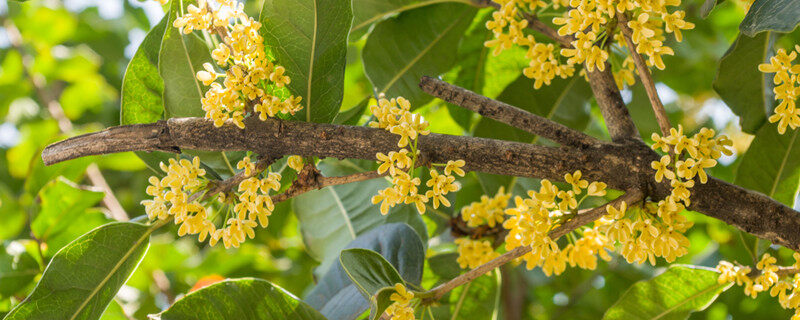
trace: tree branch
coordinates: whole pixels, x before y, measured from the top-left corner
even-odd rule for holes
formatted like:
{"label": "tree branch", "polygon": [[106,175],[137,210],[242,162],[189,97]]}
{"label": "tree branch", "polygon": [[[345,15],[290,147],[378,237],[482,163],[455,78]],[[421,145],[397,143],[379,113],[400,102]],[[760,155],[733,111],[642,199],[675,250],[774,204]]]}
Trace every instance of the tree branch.
{"label": "tree branch", "polygon": [[425,76],[421,80],[419,86],[424,92],[448,102],[465,108],[481,115],[533,134],[538,135],[564,145],[575,147],[585,147],[597,144],[598,140],[584,133],[574,130],[563,125],[521,109],[496,100],[491,99],[455,85],[450,84],[441,80]]}
{"label": "tree branch", "polygon": [[[473,280],[488,272],[513,260],[523,256],[531,251],[531,246],[522,246],[509,251],[494,259],[484,264],[466,272],[426,292],[422,296],[429,301],[434,301],[439,299],[447,293],[457,287]],[[640,201],[644,196],[640,190],[633,189],[605,205],[595,208],[577,216],[549,232],[550,239],[555,240],[584,225],[594,221],[606,214],[606,206],[610,205],[618,208],[623,201],[630,204]]]}
{"label": "tree branch", "polygon": [[[152,124],[113,127],[99,132],[71,138],[48,146],[41,155],[45,163],[50,164],[84,156],[127,151],[179,150],[183,148],[213,151],[237,151],[248,150],[272,156],[294,155],[375,160],[376,153],[396,150],[399,137],[384,130],[362,127],[287,121],[275,119],[262,121],[252,117],[245,120],[246,128],[242,130],[231,124],[216,128],[212,121],[200,118],[175,118]],[[629,140],[622,143],[600,142],[594,146],[581,149],[563,147],[559,148],[482,138],[437,134],[433,133],[419,138],[419,149],[425,163],[464,159],[468,170],[511,176],[542,178],[563,182],[563,174],[581,169],[586,179],[606,182],[610,188],[621,190],[639,189],[654,199],[664,199],[672,189],[667,182],[655,183],[650,163],[661,157],[639,140]],[[794,249],[800,248],[800,213],[764,195],[710,177],[707,184],[696,183],[692,190],[690,209],[721,220],[751,234]]]}
{"label": "tree branch", "polygon": [[658,123],[663,136],[668,136],[672,127],[662,102],[659,97],[651,74],[646,64],[641,55],[636,52],[634,44],[632,40],[632,30],[627,26],[628,20],[625,14],[619,14],[619,20],[618,25],[621,29],[625,39],[628,48],[635,64],[638,73],[649,99]]}
{"label": "tree branch", "polygon": [[638,130],[633,122],[628,110],[623,100],[612,74],[610,65],[606,64],[604,72],[597,69],[591,72],[586,71],[589,83],[607,126],[609,134],[613,141],[623,141],[629,139],[635,139],[640,140]]}

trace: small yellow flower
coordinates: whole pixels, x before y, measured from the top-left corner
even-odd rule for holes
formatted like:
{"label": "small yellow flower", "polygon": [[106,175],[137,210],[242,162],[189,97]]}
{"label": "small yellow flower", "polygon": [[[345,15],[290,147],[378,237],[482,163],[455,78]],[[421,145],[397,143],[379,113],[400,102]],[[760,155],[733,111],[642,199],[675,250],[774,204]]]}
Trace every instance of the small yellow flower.
{"label": "small yellow flower", "polygon": [[602,182],[595,182],[597,181],[590,183],[587,190],[587,194],[590,196],[605,196],[607,192],[606,191],[606,187],[607,187],[606,183]]}
{"label": "small yellow flower", "polygon": [[304,162],[302,157],[294,155],[287,158],[287,165],[294,170],[298,172],[302,171],[302,170],[304,166]]}
{"label": "small yellow flower", "polygon": [[665,155],[658,161],[654,161],[651,163],[651,167],[656,170],[655,181],[660,183],[665,176],[669,180],[675,179],[675,173],[671,171],[668,167],[671,161],[671,156]]}
{"label": "small yellow flower", "polygon": [[566,173],[564,177],[566,182],[572,185],[572,191],[576,194],[580,194],[583,189],[587,188],[589,184],[587,180],[581,180],[582,174],[580,170],[576,170],[573,174]]}
{"label": "small yellow flower", "polygon": [[450,175],[451,173],[455,173],[455,174],[463,177],[465,174],[464,170],[462,168],[465,164],[465,160],[449,160],[446,165],[444,171],[446,175]]}

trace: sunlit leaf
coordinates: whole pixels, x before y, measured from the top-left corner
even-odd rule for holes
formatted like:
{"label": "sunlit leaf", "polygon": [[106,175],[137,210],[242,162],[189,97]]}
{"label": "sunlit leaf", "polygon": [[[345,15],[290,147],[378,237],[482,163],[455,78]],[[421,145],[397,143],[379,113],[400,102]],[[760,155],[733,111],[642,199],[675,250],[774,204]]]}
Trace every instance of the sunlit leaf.
{"label": "sunlit leaf", "polygon": [[39,282],[33,292],[6,316],[5,320],[20,319],[98,319],[141,260],[148,246],[151,229],[144,225],[125,222],[118,222],[105,225],[95,229],[64,247],[52,258]]}
{"label": "sunlit leaf", "polygon": [[738,168],[735,183],[740,186],[762,193],[788,206],[793,206],[800,181],[800,130],[790,130],[782,135],[777,132],[777,128],[775,124],[766,123],[757,133],[744,156]]}
{"label": "sunlit leaf", "polygon": [[153,317],[161,320],[182,319],[194,319],[203,320],[222,319],[263,320],[284,319],[311,320],[325,320],[325,317],[290,293],[265,280],[250,278],[241,278],[222,281],[188,294],[176,302],[168,309]]}
{"label": "sunlit leaf", "polygon": [[38,262],[26,251],[9,253],[6,247],[0,245],[0,299],[4,299],[18,292],[25,287],[29,285],[40,271]]}
{"label": "sunlit leaf", "polygon": [[604,315],[603,320],[622,319],[628,320],[635,319],[686,319],[691,312],[703,310],[718,297],[720,293],[730,287],[730,283],[717,283],[718,273],[714,270],[691,266],[673,266],[660,275],[648,280],[638,282],[632,286],[620,298]]}
{"label": "sunlit leaf", "polygon": [[292,80],[288,87],[295,96],[303,96],[301,104],[305,107],[296,116],[300,121],[328,123],[332,121],[340,108],[343,95],[343,86],[348,32],[352,21],[351,5],[349,0],[265,0],[260,19],[263,25],[261,31],[266,43],[274,54],[278,63],[286,68],[286,73]]}
{"label": "sunlit leaf", "polygon": [[46,242],[50,236],[57,234],[68,228],[77,219],[86,212],[87,209],[97,204],[104,196],[103,192],[82,189],[70,181],[63,178],[58,178],[49,183],[39,192],[38,197],[41,203],[41,209],[34,219],[31,224],[31,230],[34,236]]}

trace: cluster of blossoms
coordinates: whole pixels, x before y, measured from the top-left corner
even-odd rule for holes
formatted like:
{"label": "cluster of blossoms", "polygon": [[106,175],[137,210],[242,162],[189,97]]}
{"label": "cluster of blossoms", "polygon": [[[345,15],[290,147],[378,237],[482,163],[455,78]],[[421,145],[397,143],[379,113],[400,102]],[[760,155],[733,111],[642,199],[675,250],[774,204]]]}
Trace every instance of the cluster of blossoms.
{"label": "cluster of blossoms", "polygon": [[[663,44],[666,40],[664,33],[673,33],[677,41],[682,41],[682,30],[693,29],[695,25],[684,20],[685,12],[681,10],[670,11],[668,7],[681,5],[681,0],[658,1],[652,0],[552,0],[552,4],[541,0],[500,0],[500,9],[493,14],[493,19],[487,22],[486,27],[494,33],[494,39],[485,42],[485,47],[493,47],[495,55],[515,45],[528,48],[526,56],[530,61],[529,66],[522,71],[527,77],[535,80],[535,89],[547,84],[557,76],[564,78],[573,76],[576,64],[585,64],[587,71],[605,70],[607,61],[611,59],[618,85],[633,83],[633,62],[627,62],[630,57],[621,49],[626,45],[622,33],[616,25],[620,14],[631,16],[631,21],[626,25],[632,29],[632,40],[636,47],[636,52],[648,56],[647,64],[662,69],[666,68],[661,56],[674,54],[673,50]],[[566,8],[562,17],[553,18],[553,23],[560,26],[557,32],[561,36],[568,36],[571,40],[571,47],[557,50],[553,44],[538,43],[531,34],[524,31],[530,22],[529,18],[538,15],[551,8],[557,10],[562,7]],[[622,65],[617,64],[614,58],[615,51],[626,57]]]}
{"label": "cluster of blossoms", "polygon": [[[220,40],[215,46],[211,55],[217,66],[205,62],[203,71],[197,72],[196,78],[206,86],[210,86],[201,101],[205,117],[214,120],[215,126],[222,126],[225,121],[230,120],[240,128],[244,128],[243,117],[252,112],[259,112],[261,120],[281,114],[293,114],[303,108],[300,104],[301,97],[290,96],[281,88],[290,83],[290,78],[284,74],[286,70],[281,66],[275,65],[266,52],[263,38],[259,32],[261,24],[243,12],[243,3],[233,0],[215,0],[217,8],[212,8],[211,1],[199,0],[197,5],[188,5],[186,13],[175,20],[173,25],[187,35],[196,30],[218,35]],[[222,83],[216,81],[223,77]],[[218,72],[216,67],[224,71]]]}
{"label": "cluster of blossoms", "polygon": [[[576,241],[573,233],[567,236],[569,243],[563,250],[548,234],[552,229],[567,220],[576,216],[579,205],[590,196],[601,197],[606,194],[606,184],[601,182],[590,182],[583,179],[580,170],[572,174],[565,174],[565,181],[571,185],[571,190],[561,190],[548,180],[542,180],[539,191],[528,191],[528,198],[514,197],[515,206],[506,210],[505,213],[510,216],[502,225],[510,231],[505,239],[505,249],[511,250],[521,246],[530,246],[532,250],[521,258],[527,262],[528,270],[540,265],[547,275],[563,273],[568,263],[572,266],[590,269],[596,268],[596,254],[609,261],[610,257],[604,249],[614,251],[609,238],[597,231],[590,228],[573,231],[581,237]],[[584,195],[577,199],[585,191]]]}
{"label": "cluster of blossoms", "polygon": [[[756,298],[759,293],[769,290],[769,294],[773,297],[778,297],[781,306],[785,309],[794,309],[795,312],[791,319],[796,320],[800,319],[800,276],[797,272],[800,268],[800,253],[795,252],[793,256],[795,262],[789,272],[781,273],[781,267],[776,265],[777,259],[766,252],[756,265],[757,275],[752,274],[752,269],[747,266],[735,265],[726,261],[720,261],[716,269],[720,274],[718,280],[719,284],[728,283],[735,283],[739,286],[744,286],[744,293],[752,298]],[[790,276],[793,272],[795,276]]]}
{"label": "cluster of blossoms", "polygon": [[413,292],[408,291],[403,284],[397,283],[394,288],[396,292],[390,295],[390,299],[393,303],[384,311],[389,316],[391,320],[411,320],[415,319],[414,312],[414,308],[410,305],[414,296]]}
{"label": "cluster of blossoms", "polygon": [[778,122],[778,130],[780,134],[785,133],[787,127],[791,127],[793,130],[800,127],[800,108],[797,108],[796,101],[800,95],[800,64],[791,64],[800,52],[800,45],[796,45],[794,50],[789,55],[785,49],[778,49],[776,55],[770,58],[769,63],[758,65],[759,70],[764,73],[774,73],[773,79],[775,86],[773,90],[776,100],[780,101],[778,106],[774,110],[774,114],[769,117],[769,121],[772,123]]}
{"label": "cluster of blossoms", "polygon": [[[511,193],[506,193],[502,186],[494,197],[490,197],[483,195],[480,200],[463,207],[461,211],[461,218],[466,222],[468,226],[474,228],[483,225],[493,228],[505,220],[505,210],[511,197]],[[461,268],[474,268],[500,256],[494,249],[491,242],[486,240],[478,240],[467,238],[460,238],[455,240],[457,247],[458,256],[457,261]]]}
{"label": "cluster of blossoms", "polygon": [[[269,193],[280,189],[281,174],[271,172],[256,172],[256,166],[247,156],[236,164],[247,178],[239,183],[237,191],[230,196],[223,194],[204,205],[203,191],[208,188],[208,180],[204,178],[205,170],[201,168],[199,158],[195,157],[192,161],[170,159],[169,164],[161,164],[161,168],[167,175],[160,179],[154,176],[149,178],[150,185],[145,192],[154,199],[141,201],[150,220],[167,221],[172,218],[175,224],[180,224],[178,236],[198,234],[198,241],[202,242],[209,238],[209,245],[213,246],[221,240],[226,248],[237,247],[248,238],[254,238],[254,230],[259,224],[263,227],[268,226],[268,218],[275,208]],[[220,208],[214,216],[208,216],[216,200]],[[215,220],[222,220],[222,227],[216,227]],[[225,215],[219,214],[224,211]]]}
{"label": "cluster of blossoms", "polygon": [[376,157],[381,163],[377,171],[381,174],[388,172],[392,181],[392,186],[379,191],[378,195],[373,196],[371,200],[373,204],[381,203],[380,210],[383,215],[388,214],[389,209],[401,203],[414,204],[419,213],[423,214],[426,210],[426,203],[432,201],[434,208],[438,208],[440,204],[447,207],[451,206],[449,200],[445,197],[448,193],[458,191],[460,186],[455,180],[455,175],[464,176],[465,172],[462,168],[465,164],[464,160],[449,161],[444,165],[444,174],[440,174],[434,167],[429,170],[430,177],[425,185],[430,188],[427,192],[420,192],[419,187],[421,179],[415,176],[415,170],[418,154],[417,143],[419,135],[429,135],[428,124],[419,116],[410,112],[411,106],[409,101],[402,97],[387,99],[381,94],[378,100],[378,104],[370,106],[370,110],[377,120],[369,123],[370,127],[383,129],[400,136],[398,143],[399,151],[392,151],[387,154],[377,153]]}
{"label": "cluster of blossoms", "polygon": [[672,153],[668,155],[664,155],[659,161],[653,161],[650,166],[656,170],[655,181],[660,182],[665,178],[669,179],[672,190],[671,195],[657,204],[660,210],[670,211],[681,210],[678,206],[682,203],[686,206],[690,205],[690,190],[694,185],[694,178],[697,177],[701,183],[706,183],[708,179],[705,169],[713,167],[717,164],[716,160],[724,154],[730,156],[733,152],[729,149],[733,143],[727,136],[723,135],[716,137],[713,129],[703,128],[691,138],[683,134],[683,128],[679,125],[677,130],[671,127],[669,136],[663,137],[654,132],[651,137],[654,142],[652,149]]}

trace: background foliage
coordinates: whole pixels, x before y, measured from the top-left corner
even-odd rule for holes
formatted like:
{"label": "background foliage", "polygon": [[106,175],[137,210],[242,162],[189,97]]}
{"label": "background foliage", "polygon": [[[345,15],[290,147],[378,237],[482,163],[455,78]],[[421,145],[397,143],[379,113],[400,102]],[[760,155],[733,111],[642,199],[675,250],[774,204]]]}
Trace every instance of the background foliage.
{"label": "background foliage", "polygon": [[[376,289],[387,281],[343,271],[362,264],[380,266],[388,278],[399,277],[427,288],[459,274],[447,220],[481,194],[494,194],[501,185],[516,194],[537,186],[539,181],[472,173],[465,178],[451,208],[435,210],[421,217],[408,208],[399,208],[384,218],[367,200],[387,182],[380,180],[326,188],[278,205],[268,227],[238,249],[210,248],[191,239],[177,239],[172,226],[153,231],[137,223],[111,223],[101,201],[103,194],[89,187],[84,173],[90,163],[99,166],[130,218],[142,217],[147,177],[162,155],[129,153],[88,158],[45,167],[38,156],[48,142],[122,123],[149,123],[166,117],[198,115],[199,101],[173,101],[195,77],[180,68],[210,60],[198,53],[187,56],[197,61],[181,61],[187,47],[173,41],[188,41],[204,49],[202,38],[182,38],[164,17],[166,6],[133,0],[0,2],[0,217],[0,315],[4,315],[30,295],[26,305],[7,315],[9,319],[49,316],[31,313],[37,307],[96,319],[142,319],[165,310],[182,297],[186,297],[162,315],[163,319],[182,318],[189,310],[207,316],[258,318],[270,312],[293,318],[316,319],[368,316],[369,303],[354,285],[361,281]],[[495,58],[481,43],[492,36],[483,26],[492,9],[478,9],[462,1],[400,0],[383,2],[353,0],[352,12],[325,11],[323,41],[273,52],[294,79],[290,88],[321,102],[298,119],[363,125],[366,102],[376,92],[406,96],[431,124],[431,131],[546,144],[531,135],[430,98],[415,87],[421,75],[442,75],[443,79],[603,138],[607,135],[587,84],[580,78],[561,80],[539,90],[520,73],[526,63],[523,51],[512,49]],[[711,173],[717,177],[766,194],[786,204],[795,205],[800,178],[800,142],[795,131],[781,136],[764,120],[774,106],[768,81],[755,67],[770,57],[770,46],[789,47],[800,40],[796,27],[798,1],[756,1],[752,8],[787,7],[780,16],[760,17],[753,9],[747,16],[739,1],[685,0],[683,4],[696,29],[684,33],[686,41],[671,44],[677,55],[666,58],[667,69],[654,75],[672,121],[691,131],[706,125],[733,137],[737,154],[726,158]],[[698,281],[671,291],[686,301],[678,311],[707,310],[691,314],[691,319],[788,318],[787,312],[765,294],[752,301],[739,290],[723,292],[705,269],[681,267],[630,265],[617,258],[593,271],[570,269],[560,277],[547,278],[540,272],[511,264],[449,294],[433,312],[438,318],[474,319],[511,317],[518,312],[529,319],[595,319],[609,309],[608,318],[621,318],[630,295],[636,295],[636,305],[657,315],[667,302],[647,288],[689,277]],[[690,212],[695,225],[686,235],[691,241],[690,254],[679,259],[680,263],[712,267],[721,259],[749,263],[752,253],[773,249],[784,262],[790,261],[790,251],[773,247],[716,220]],[[261,13],[262,1],[246,1],[248,13],[265,21],[267,43],[293,40],[306,31],[282,27],[293,1],[266,0],[274,12]],[[659,131],[643,88],[638,85],[622,91],[634,119],[644,136]],[[311,46],[332,46],[334,52],[309,81],[303,82]],[[370,163],[325,160],[320,167],[326,176],[372,169]],[[59,102],[75,130],[62,132],[47,106],[49,99]],[[344,248],[370,248],[386,258],[358,256]],[[8,26],[18,29],[24,41],[21,48],[14,48]],[[224,278],[236,279],[214,284],[201,292],[189,294],[192,288]],[[266,310],[243,315],[226,303],[245,304],[249,310]],[[208,158],[208,165],[225,177],[225,165]],[[328,94],[326,84],[332,81],[341,96]],[[86,288],[70,293],[67,283],[77,283]],[[73,270],[67,280],[52,270]],[[39,299],[49,295],[64,295],[58,300]],[[309,19],[307,11],[290,18]],[[271,297],[260,301],[248,299],[254,295]],[[36,81],[47,84],[37,91]]]}

